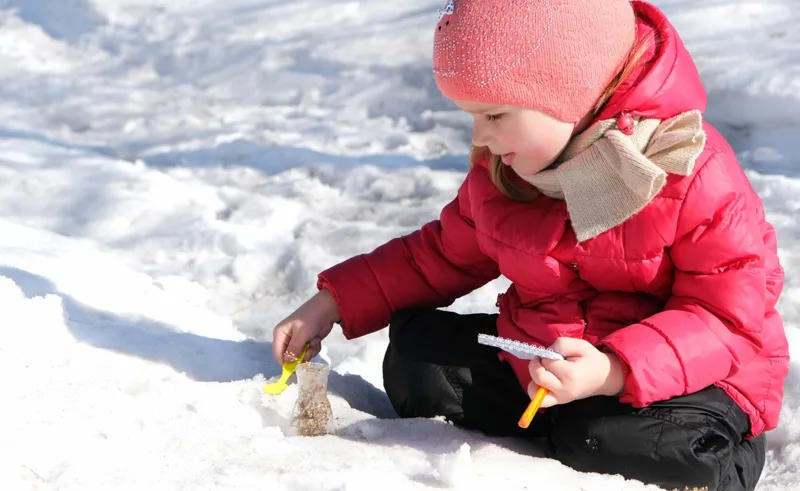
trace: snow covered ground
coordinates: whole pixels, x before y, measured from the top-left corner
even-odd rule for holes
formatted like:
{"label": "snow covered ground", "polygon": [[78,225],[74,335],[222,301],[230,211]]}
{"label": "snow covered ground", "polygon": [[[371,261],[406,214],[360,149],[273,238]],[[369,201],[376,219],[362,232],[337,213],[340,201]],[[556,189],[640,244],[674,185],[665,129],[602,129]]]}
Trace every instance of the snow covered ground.
{"label": "snow covered ground", "polygon": [[[271,356],[271,327],[313,293],[316,272],[431,220],[453,195],[465,172],[471,121],[439,96],[430,73],[431,38],[440,0],[377,1],[301,0],[0,0],[0,307],[0,379],[2,383],[0,490],[164,489],[368,490],[378,481],[399,488],[599,490],[652,489],[619,477],[582,474],[536,456],[536,448],[461,431],[436,420],[397,421],[382,391],[380,366],[387,336],[384,331],[349,343],[335,331],[321,356],[331,364],[331,399],[340,434],[317,439],[291,438],[284,434],[296,387],[275,398],[260,395],[264,380],[280,373]],[[711,96],[708,117],[730,138],[777,227],[788,282],[780,304],[795,358],[800,357],[800,102],[800,0],[718,0],[703,2],[660,0],[698,61]],[[800,364],[794,361],[780,427],[769,434],[769,458],[759,491],[800,488]],[[485,310],[507,283],[500,279],[454,304],[453,309],[464,312]]]}

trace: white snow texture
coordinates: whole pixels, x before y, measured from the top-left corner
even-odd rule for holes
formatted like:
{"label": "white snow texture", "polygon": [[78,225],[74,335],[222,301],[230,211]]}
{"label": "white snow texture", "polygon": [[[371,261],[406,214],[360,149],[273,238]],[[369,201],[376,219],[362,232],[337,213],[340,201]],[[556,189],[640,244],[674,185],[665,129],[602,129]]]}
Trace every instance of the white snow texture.
{"label": "white snow texture", "polygon": [[[281,396],[261,396],[265,381],[281,372],[271,356],[271,328],[313,293],[318,271],[413,230],[437,216],[465,176],[472,120],[439,95],[430,70],[433,27],[444,0],[0,0],[0,327],[0,375],[2,396],[0,490],[308,490],[439,489],[656,490],[622,477],[580,473],[540,456],[535,446],[462,431],[439,419],[396,420],[382,387],[381,363],[387,340],[386,330],[349,342],[335,329],[319,358],[331,364],[330,393],[338,434],[316,438],[289,437],[284,430],[298,390],[293,383]],[[718,0],[711,2],[655,1],[670,16],[699,65],[710,99],[708,117],[730,140],[777,229],[786,285],[780,304],[794,355],[779,427],[768,434],[768,460],[758,491],[800,490],[800,286],[800,33],[800,0]],[[457,301],[451,308],[460,312],[485,311],[508,283],[502,278]]]}

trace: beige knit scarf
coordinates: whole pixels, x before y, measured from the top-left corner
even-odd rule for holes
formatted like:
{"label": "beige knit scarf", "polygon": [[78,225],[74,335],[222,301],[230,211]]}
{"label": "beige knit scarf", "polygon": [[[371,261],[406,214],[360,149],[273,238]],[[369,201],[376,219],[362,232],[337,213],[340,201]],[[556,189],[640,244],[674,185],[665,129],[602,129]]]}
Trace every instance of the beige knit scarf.
{"label": "beige knit scarf", "polygon": [[579,242],[590,239],[622,223],[643,209],[663,188],[668,174],[689,175],[707,140],[702,127],[702,117],[700,111],[690,111],[666,120],[634,118],[634,132],[630,137],[617,128],[617,119],[599,121],[571,140],[554,165],[533,175],[518,175],[549,197],[566,201],[571,223]]}

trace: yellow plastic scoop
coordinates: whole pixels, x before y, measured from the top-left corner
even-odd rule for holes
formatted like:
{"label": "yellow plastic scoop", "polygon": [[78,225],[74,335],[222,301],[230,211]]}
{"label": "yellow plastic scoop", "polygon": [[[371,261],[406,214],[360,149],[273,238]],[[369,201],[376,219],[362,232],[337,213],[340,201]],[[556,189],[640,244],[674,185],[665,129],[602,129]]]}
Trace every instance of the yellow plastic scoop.
{"label": "yellow plastic scoop", "polygon": [[286,382],[291,375],[295,372],[297,366],[304,358],[309,346],[308,342],[303,348],[302,352],[296,360],[283,364],[281,377],[278,381],[268,384],[263,389],[265,393],[273,395],[281,394],[288,386]]}

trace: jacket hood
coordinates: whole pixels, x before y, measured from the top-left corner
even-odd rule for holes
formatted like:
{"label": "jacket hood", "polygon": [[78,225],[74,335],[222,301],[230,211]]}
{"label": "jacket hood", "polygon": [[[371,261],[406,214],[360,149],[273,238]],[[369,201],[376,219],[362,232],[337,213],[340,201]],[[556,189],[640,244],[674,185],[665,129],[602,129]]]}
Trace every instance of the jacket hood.
{"label": "jacket hood", "polygon": [[649,47],[639,66],[620,86],[595,120],[609,119],[617,116],[624,111],[636,116],[651,118],[665,119],[690,110],[706,111],[707,96],[696,66],[678,33],[662,11],[653,5],[643,1],[632,1],[637,18],[637,39],[647,41]]}

